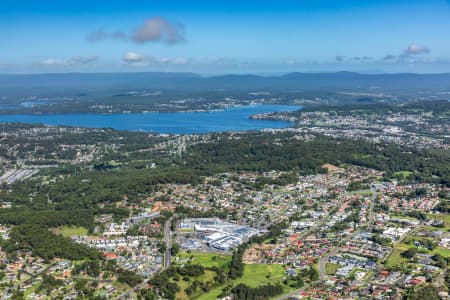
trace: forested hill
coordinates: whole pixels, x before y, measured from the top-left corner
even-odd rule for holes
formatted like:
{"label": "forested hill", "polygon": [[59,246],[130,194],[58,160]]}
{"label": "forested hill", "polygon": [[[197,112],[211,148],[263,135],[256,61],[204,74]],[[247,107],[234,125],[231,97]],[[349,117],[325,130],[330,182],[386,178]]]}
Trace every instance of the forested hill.
{"label": "forested hill", "polygon": [[377,87],[378,90],[401,90],[405,89],[414,90],[422,89],[427,90],[441,90],[450,88],[450,73],[438,74],[414,74],[410,73],[392,74],[363,74],[351,72],[321,73],[291,73],[280,76],[243,75],[237,74],[214,76],[202,76],[190,73],[141,72],[143,73],[75,73],[53,74],[5,75],[0,75],[0,88],[7,89],[16,88],[38,88],[55,89],[66,88],[84,90],[115,88],[144,88],[201,90],[222,89],[293,89],[314,90],[327,88],[346,89],[361,89]]}
{"label": "forested hill", "polygon": [[294,171],[306,174],[313,174],[322,171],[321,166],[326,163],[339,164],[352,164],[381,170],[386,172],[385,176],[389,178],[396,171],[407,170],[412,172],[411,180],[432,181],[450,185],[450,170],[448,166],[450,155],[447,150],[419,150],[387,143],[374,144],[361,141],[354,141],[346,139],[332,138],[319,135],[311,140],[299,140],[290,133],[274,135],[262,133],[248,133],[237,136],[231,135],[227,137],[218,135],[214,142],[198,144],[191,147],[186,158],[186,165],[198,170],[209,171],[255,171],[259,172],[274,170]]}

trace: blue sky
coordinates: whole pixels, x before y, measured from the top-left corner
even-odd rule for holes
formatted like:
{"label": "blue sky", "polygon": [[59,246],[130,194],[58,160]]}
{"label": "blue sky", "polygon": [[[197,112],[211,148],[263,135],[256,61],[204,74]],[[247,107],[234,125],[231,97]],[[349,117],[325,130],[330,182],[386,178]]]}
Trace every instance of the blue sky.
{"label": "blue sky", "polygon": [[438,0],[402,0],[390,1],[386,0],[294,1],[279,0],[275,1],[211,1],[129,0],[125,1],[109,0],[72,1],[28,0],[2,0],[0,14],[0,73],[147,71],[186,71],[200,73],[264,73],[297,71],[308,72],[349,70],[369,73],[378,72],[450,72],[450,1]]}

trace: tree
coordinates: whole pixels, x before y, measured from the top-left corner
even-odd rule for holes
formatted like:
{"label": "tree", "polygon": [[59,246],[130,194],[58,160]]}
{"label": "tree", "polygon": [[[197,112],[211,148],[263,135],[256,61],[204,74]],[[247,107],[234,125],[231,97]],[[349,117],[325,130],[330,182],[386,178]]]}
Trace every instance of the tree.
{"label": "tree", "polygon": [[179,244],[175,243],[173,243],[171,249],[171,255],[174,256],[178,254],[180,248]]}
{"label": "tree", "polygon": [[430,300],[439,300],[441,299],[438,294],[437,288],[433,286],[428,284],[429,285],[426,285],[410,289],[407,293],[406,298],[408,300],[425,300],[423,299]]}
{"label": "tree", "polygon": [[159,252],[162,254],[165,253],[165,252],[167,248],[165,243],[163,242],[159,242],[158,245]]}
{"label": "tree", "polygon": [[133,287],[142,282],[143,280],[144,279],[140,276],[131,271],[125,270],[121,270],[117,272],[119,273],[117,280],[120,282],[128,284],[129,286]]}
{"label": "tree", "polygon": [[413,258],[418,252],[418,249],[416,248],[410,248],[407,250],[402,252],[401,255],[403,257],[409,259]]}

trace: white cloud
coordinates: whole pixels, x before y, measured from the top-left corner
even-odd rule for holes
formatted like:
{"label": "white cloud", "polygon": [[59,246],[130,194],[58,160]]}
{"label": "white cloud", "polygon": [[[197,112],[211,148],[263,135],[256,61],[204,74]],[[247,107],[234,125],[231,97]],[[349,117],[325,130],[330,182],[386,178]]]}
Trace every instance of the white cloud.
{"label": "white cloud", "polygon": [[289,61],[288,59],[286,63],[289,65],[293,65],[297,63],[297,61],[293,59],[289,59]]}
{"label": "white cloud", "polygon": [[172,24],[165,19],[161,17],[157,17],[146,20],[142,26],[136,29],[132,36],[132,40],[137,43],[157,42],[161,42],[169,44],[174,44],[179,43],[184,41],[184,34],[183,27],[180,25]]}
{"label": "white cloud", "polygon": [[178,58],[176,58],[172,60],[172,62],[173,64],[182,65],[189,63],[189,59],[184,58],[180,57]]}
{"label": "white cloud", "polygon": [[423,63],[431,63],[435,60],[423,54],[429,54],[432,51],[428,47],[414,43],[410,43],[408,47],[399,54],[398,55],[388,54],[383,57],[381,61],[385,63],[410,64]]}
{"label": "white cloud", "polygon": [[76,56],[69,59],[69,64],[76,65],[87,65],[95,62],[99,59],[97,58],[99,57],[91,55],[93,56]]}
{"label": "white cloud", "polygon": [[78,66],[85,66],[93,63],[97,61],[99,57],[95,56],[76,56],[66,59],[50,58],[43,60],[40,64],[45,66],[54,67],[59,67]]}
{"label": "white cloud", "polygon": [[126,63],[138,63],[144,61],[145,59],[144,55],[137,53],[133,52],[129,52],[124,55],[123,60]]}
{"label": "white cloud", "polygon": [[48,66],[62,66],[66,65],[66,61],[64,60],[52,58],[49,58],[42,61],[41,64]]}
{"label": "white cloud", "polygon": [[415,55],[426,54],[430,53],[430,49],[424,46],[413,43],[411,43],[408,47],[408,48],[403,51],[403,55],[406,56],[411,56]]}
{"label": "white cloud", "polygon": [[169,58],[165,57],[159,58],[150,56],[146,56],[135,52],[128,52],[123,56],[122,61],[125,64],[132,66],[139,67],[151,66],[174,65],[183,65],[188,64],[191,60],[184,58],[180,57],[174,58]]}
{"label": "white cloud", "polygon": [[154,17],[144,21],[144,24],[134,30],[130,34],[122,31],[108,32],[102,29],[98,29],[90,33],[86,37],[86,39],[91,42],[95,42],[104,40],[108,38],[123,40],[128,40],[140,44],[151,42],[158,42],[168,44],[177,44],[185,41],[184,30],[184,25],[172,23],[162,17]]}

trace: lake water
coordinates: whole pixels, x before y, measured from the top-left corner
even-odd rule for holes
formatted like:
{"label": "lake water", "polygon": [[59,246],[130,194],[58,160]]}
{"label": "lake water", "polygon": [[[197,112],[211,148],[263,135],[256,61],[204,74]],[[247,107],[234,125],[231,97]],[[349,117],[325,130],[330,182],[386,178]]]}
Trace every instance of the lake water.
{"label": "lake water", "polygon": [[86,127],[97,128],[113,128],[119,130],[124,130],[179,134],[200,133],[230,131],[257,130],[271,128],[282,128],[289,127],[293,123],[285,121],[261,120],[255,120],[248,118],[254,114],[258,114],[270,112],[281,112],[292,111],[301,109],[301,106],[283,105],[253,105],[249,106],[241,106],[219,111],[197,112],[170,112],[160,113],[156,112],[123,114],[45,114],[41,115],[11,114],[0,115],[0,122],[42,123],[42,124]]}

